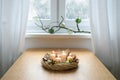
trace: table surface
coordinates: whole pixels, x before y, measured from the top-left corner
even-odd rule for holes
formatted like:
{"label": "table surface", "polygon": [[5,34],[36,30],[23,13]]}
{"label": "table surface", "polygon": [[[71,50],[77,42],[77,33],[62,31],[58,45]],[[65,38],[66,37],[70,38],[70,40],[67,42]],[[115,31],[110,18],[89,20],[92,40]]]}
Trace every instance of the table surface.
{"label": "table surface", "polygon": [[[5,74],[2,78],[1,80],[116,80],[116,79],[107,69],[100,61],[91,51],[84,49],[70,49],[71,51],[71,53],[76,54],[79,59],[78,69],[67,71],[60,72],[54,71],[49,71],[44,69],[41,64],[41,60],[44,55],[44,54],[49,53],[54,49],[29,49],[23,53],[12,66]],[[59,49],[55,49],[53,50],[57,50]]]}

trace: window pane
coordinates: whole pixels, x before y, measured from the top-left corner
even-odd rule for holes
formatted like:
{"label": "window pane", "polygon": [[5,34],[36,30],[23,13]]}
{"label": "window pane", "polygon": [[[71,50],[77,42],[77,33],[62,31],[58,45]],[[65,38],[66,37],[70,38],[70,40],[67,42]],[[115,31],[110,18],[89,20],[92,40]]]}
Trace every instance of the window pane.
{"label": "window pane", "polygon": [[51,6],[50,8],[51,4],[51,2],[50,4],[51,0],[31,0],[30,3],[29,15],[28,20],[32,20],[33,18],[34,17],[38,15],[40,15],[38,16],[42,19],[50,19],[51,17],[51,8],[50,10]]}
{"label": "window pane", "polygon": [[65,7],[65,15],[66,19],[74,19],[79,16],[80,17],[83,19],[85,19],[89,18],[89,0],[66,0]]}

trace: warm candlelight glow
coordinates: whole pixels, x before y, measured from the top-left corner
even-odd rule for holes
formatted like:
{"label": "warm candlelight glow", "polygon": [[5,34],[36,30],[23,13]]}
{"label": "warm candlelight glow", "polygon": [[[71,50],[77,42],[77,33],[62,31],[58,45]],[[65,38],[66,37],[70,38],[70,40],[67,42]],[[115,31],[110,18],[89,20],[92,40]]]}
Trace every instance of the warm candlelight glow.
{"label": "warm candlelight glow", "polygon": [[48,69],[59,71],[68,70],[73,69],[78,67],[78,63],[79,61],[75,54],[77,53],[73,54],[72,54],[70,50],[68,49],[64,50],[60,51],[62,50],[56,50],[58,51],[54,50],[56,51],[52,50],[51,53],[46,53],[44,57],[42,58],[42,62],[40,62],[44,65],[42,66]]}
{"label": "warm candlelight glow", "polygon": [[63,52],[62,50],[61,59],[62,57],[62,61],[66,61],[67,55],[64,50]]}
{"label": "warm candlelight glow", "polygon": [[56,57],[55,60],[55,61],[59,63],[60,61],[61,63],[61,58],[60,57]]}
{"label": "warm candlelight glow", "polygon": [[64,62],[76,59],[76,55],[75,54],[71,54],[69,49],[61,51],[55,51],[53,50],[50,55],[50,59],[56,62]]}
{"label": "warm candlelight glow", "polygon": [[72,56],[68,56],[67,59],[67,61],[73,60],[73,57]]}
{"label": "warm candlelight glow", "polygon": [[56,53],[53,49],[52,54],[56,54]]}
{"label": "warm candlelight glow", "polygon": [[70,55],[73,59],[77,57],[76,56],[75,54],[69,54],[69,57]]}
{"label": "warm candlelight glow", "polygon": [[54,53],[50,54],[52,60],[55,60],[56,56],[56,54],[52,54]]}

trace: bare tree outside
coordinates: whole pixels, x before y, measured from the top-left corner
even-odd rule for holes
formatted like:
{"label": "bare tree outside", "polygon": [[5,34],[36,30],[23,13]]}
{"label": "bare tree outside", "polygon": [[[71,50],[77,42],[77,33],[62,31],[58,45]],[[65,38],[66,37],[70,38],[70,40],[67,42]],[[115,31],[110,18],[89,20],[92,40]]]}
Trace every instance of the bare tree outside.
{"label": "bare tree outside", "polygon": [[31,0],[30,4],[31,6],[30,7],[30,11],[28,12],[32,13],[28,16],[32,18],[38,15],[40,15],[38,16],[42,19],[50,19],[51,17],[51,2],[50,4],[51,0]]}
{"label": "bare tree outside", "polygon": [[66,0],[65,7],[65,13],[66,19],[74,19],[79,16],[80,17],[83,19],[85,19],[89,18],[89,0]]}
{"label": "bare tree outside", "polygon": [[[74,19],[78,17],[78,16],[82,18],[83,19],[88,19],[89,17],[89,0],[65,0],[65,18],[68,19]],[[33,17],[37,15],[39,15],[41,19],[50,19],[51,17],[51,0],[31,0],[30,4],[31,6],[30,7],[30,11],[31,15],[30,13],[29,17]]]}

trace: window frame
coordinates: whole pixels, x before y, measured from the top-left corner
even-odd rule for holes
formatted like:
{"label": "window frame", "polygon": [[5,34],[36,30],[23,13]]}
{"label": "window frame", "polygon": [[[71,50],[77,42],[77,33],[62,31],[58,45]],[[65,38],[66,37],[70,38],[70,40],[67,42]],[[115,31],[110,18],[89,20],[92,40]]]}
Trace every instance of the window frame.
{"label": "window frame", "polygon": [[[58,0],[60,5],[59,5],[59,12],[58,15],[59,15],[59,22],[61,20],[61,16],[63,16],[65,18],[65,0]],[[73,29],[76,28],[76,23],[75,23],[75,19],[66,19],[64,21],[67,26],[67,27],[69,26],[69,27],[73,28]],[[79,24],[86,23],[86,19],[82,19],[82,23]],[[90,6],[90,2],[89,2],[89,6]],[[90,7],[89,7],[90,10]],[[63,5],[61,6],[61,5]],[[91,20],[89,19],[89,20]],[[90,12],[90,11],[89,11]],[[90,15],[90,14],[89,14]],[[90,21],[89,21],[90,22]],[[90,25],[89,26],[90,26]]]}
{"label": "window frame", "polygon": [[[63,16],[65,18],[65,0],[51,0],[51,19],[49,20],[45,19],[41,19],[45,26],[46,26],[51,22],[56,22],[61,20],[61,16]],[[75,20],[70,19],[66,19],[64,21],[66,25],[67,23],[67,27],[69,27],[73,29],[76,28]],[[35,30],[28,30],[27,33],[35,33],[33,32],[38,33],[45,33],[42,29],[37,31]],[[60,31],[60,33],[68,33],[66,32],[62,31],[64,32]],[[36,26],[34,25],[29,25],[32,26]],[[84,20],[81,21],[84,22]],[[32,22],[34,21],[33,19]],[[61,7],[61,5],[62,5],[62,6]],[[29,22],[29,21],[28,20],[28,22]],[[27,27],[28,27],[28,26],[27,25]]]}

